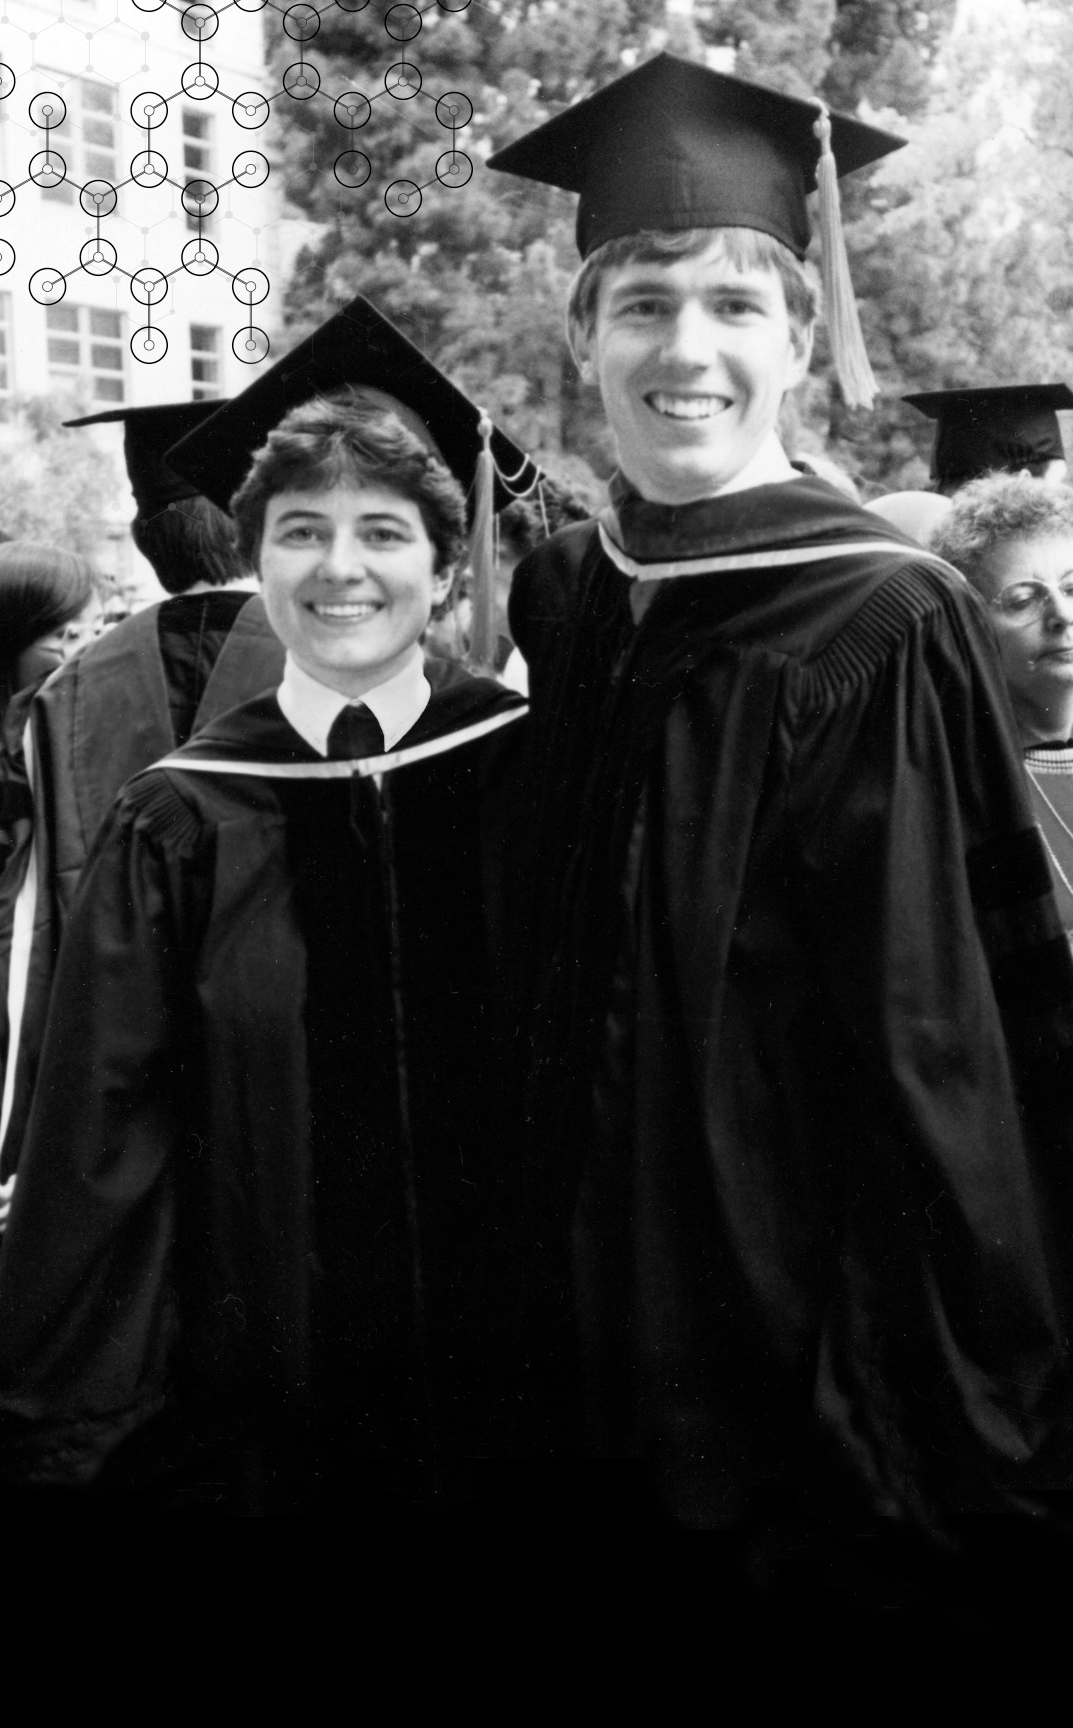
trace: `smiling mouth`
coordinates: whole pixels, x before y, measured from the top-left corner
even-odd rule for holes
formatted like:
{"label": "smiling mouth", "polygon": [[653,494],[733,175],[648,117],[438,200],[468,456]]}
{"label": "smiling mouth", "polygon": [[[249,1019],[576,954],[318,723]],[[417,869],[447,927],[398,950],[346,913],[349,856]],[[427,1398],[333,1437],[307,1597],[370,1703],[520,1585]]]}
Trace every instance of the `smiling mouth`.
{"label": "smiling mouth", "polygon": [[382,608],[382,603],[377,601],[354,601],[350,602],[309,602],[309,608],[318,618],[337,621],[363,621],[376,615]]}
{"label": "smiling mouth", "polygon": [[730,399],[715,395],[701,395],[683,396],[657,391],[648,394],[645,398],[647,404],[665,418],[694,421],[714,418],[726,411],[731,405]]}

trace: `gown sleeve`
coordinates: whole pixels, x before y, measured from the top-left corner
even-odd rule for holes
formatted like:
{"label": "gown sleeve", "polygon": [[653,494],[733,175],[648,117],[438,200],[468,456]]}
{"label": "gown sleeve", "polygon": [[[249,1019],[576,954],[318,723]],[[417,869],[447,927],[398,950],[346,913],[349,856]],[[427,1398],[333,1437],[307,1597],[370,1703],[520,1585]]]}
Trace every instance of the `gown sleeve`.
{"label": "gown sleeve", "polygon": [[0,1463],[8,1480],[71,1484],[91,1478],[115,1442],[160,1407],[166,1386],[169,1344],[175,1325],[170,1263],[176,1208],[175,1159],[185,1139],[185,1103],[192,1085],[184,923],[190,912],[198,825],[160,776],[151,776],[123,795],[103,829],[80,885],[60,961],[10,1224],[0,1258]]}
{"label": "gown sleeve", "polygon": [[[989,623],[973,598],[934,578],[932,597],[894,651],[871,654],[888,629],[892,584],[861,620],[856,636],[802,670],[794,693],[793,752],[787,792],[800,913],[839,1025],[845,1057],[841,1086],[857,1116],[857,1163],[847,1170],[841,1280],[828,1317],[821,1380],[846,1434],[906,1478],[945,1483],[958,1463],[962,1500],[989,1484],[1052,1487],[1069,1484],[1068,1279],[1073,1216],[1067,1171],[1073,1139],[1073,971],[1059,923]],[[911,1389],[895,1408],[882,1386]]]}

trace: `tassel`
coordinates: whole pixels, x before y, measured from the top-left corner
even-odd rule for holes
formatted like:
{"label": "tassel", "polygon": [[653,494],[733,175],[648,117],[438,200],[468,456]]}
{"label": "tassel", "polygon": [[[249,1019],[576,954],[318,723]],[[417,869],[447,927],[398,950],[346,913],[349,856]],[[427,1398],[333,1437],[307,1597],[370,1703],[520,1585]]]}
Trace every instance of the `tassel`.
{"label": "tassel", "polygon": [[836,164],[831,146],[831,122],[826,104],[820,103],[821,112],[812,129],[821,144],[817,172],[822,255],[822,272],[827,322],[834,365],[847,406],[871,408],[878,389],[866,352],[850,275],[842,224]]}
{"label": "tassel", "polygon": [[493,672],[497,645],[495,604],[494,509],[495,464],[491,449],[492,420],[480,409],[479,430],[482,446],[477,459],[474,487],[473,523],[469,542],[468,559],[472,582],[472,617],[468,661],[476,670]]}

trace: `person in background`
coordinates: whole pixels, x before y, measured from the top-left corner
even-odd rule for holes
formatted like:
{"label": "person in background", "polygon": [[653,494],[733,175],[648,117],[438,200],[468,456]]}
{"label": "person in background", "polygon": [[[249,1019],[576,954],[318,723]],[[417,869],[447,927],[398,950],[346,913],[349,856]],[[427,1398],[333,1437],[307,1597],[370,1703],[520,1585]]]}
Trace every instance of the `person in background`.
{"label": "person in background", "polygon": [[[1070,1482],[1069,1274],[1073,1219],[1064,1171],[1073,1152],[1073,965],[1059,925],[992,638],[966,585],[934,556],[789,462],[775,432],[781,402],[808,369],[817,296],[802,262],[810,239],[805,191],[819,184],[827,318],[841,388],[860,406],[873,394],[840,241],[836,173],[888,153],[900,141],[803,101],[662,53],[489,158],[489,167],[577,191],[580,268],[567,312],[576,363],[601,392],[620,462],[598,522],[561,531],[516,569],[510,616],[530,673],[526,824],[518,823],[515,867],[531,887],[529,1005],[528,1162],[545,1173],[548,1241],[558,1242],[572,1286],[587,1443],[622,1489],[619,1522],[652,1516],[689,1528],[808,1532],[926,1530],[961,1512],[1010,1508],[1022,1492]],[[551,1290],[547,1338],[563,1338],[559,1292]]]}
{"label": "person in background", "polygon": [[[174,460],[231,504],[241,553],[260,571],[266,613],[287,654],[280,687],[230,712],[127,786],[108,818],[80,884],[59,963],[40,1076],[0,1269],[0,1450],[7,1482],[134,1488],[248,1515],[334,1513],[377,1527],[465,1500],[467,1461],[491,1454],[517,1414],[504,1377],[511,1350],[510,1154],[502,1134],[483,822],[499,751],[517,730],[526,704],[494,681],[421,655],[431,607],[446,600],[467,544],[466,498],[481,452],[476,410],[365,300],[337,314],[174,452]],[[512,475],[526,459],[493,429],[492,448]]]}
{"label": "person in background", "polygon": [[198,725],[279,682],[283,652],[266,619],[253,572],[237,551],[230,518],[164,461],[165,448],[220,409],[220,401],[116,409],[67,424],[75,426],[115,421],[123,422],[125,459],[136,506],[132,535],[169,597],[119,622],[40,692],[30,706],[29,769],[34,785],[34,871],[9,887],[13,955],[4,1000],[11,1036],[0,1106],[0,1228],[6,1214],[32,1094],[57,957],[75,889],[98,830],[120,788],[130,777],[186,741]]}
{"label": "person in background", "polygon": [[1052,486],[1063,483],[1068,468],[1056,412],[1073,408],[1073,394],[1064,382],[951,389],[906,395],[902,400],[936,423],[930,471],[937,493],[951,497],[970,481],[998,472],[1027,474]]}
{"label": "person in background", "polygon": [[968,483],[953,498],[950,512],[933,538],[931,547],[962,573],[989,608],[1018,729],[1039,830],[1045,844],[1064,930],[1073,943],[1073,490],[1062,484],[1045,485],[1027,476],[997,474]]}

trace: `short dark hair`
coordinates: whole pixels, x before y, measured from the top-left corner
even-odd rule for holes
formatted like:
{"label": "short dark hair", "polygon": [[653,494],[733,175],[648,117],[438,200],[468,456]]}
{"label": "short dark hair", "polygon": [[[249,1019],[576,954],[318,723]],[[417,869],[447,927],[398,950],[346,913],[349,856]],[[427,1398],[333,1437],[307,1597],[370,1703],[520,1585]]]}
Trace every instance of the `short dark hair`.
{"label": "short dark hair", "polygon": [[645,230],[611,239],[587,257],[573,281],[568,295],[567,322],[572,347],[574,330],[590,339],[594,331],[601,283],[610,271],[631,264],[667,264],[702,254],[717,237],[722,240],[730,263],[740,271],[762,268],[774,270],[782,284],[791,325],[799,336],[811,329],[820,311],[821,293],[817,277],[782,242],[758,230],[742,227],[722,227],[669,231]]}
{"label": "short dark hair", "polygon": [[318,492],[346,482],[383,485],[416,503],[436,553],[436,570],[459,563],[466,545],[466,512],[463,491],[443,460],[388,406],[370,402],[356,387],[312,399],[290,411],[255,454],[249,474],[230,502],[240,554],[256,565],[268,501],[281,491]]}
{"label": "short dark hair", "polygon": [[135,517],[131,532],[136,547],[149,562],[163,588],[171,595],[182,594],[199,582],[219,587],[250,576],[251,566],[238,552],[234,525],[228,516],[207,498],[201,495],[172,503],[149,518]]}
{"label": "short dark hair", "polygon": [[1073,532],[1073,488],[1064,485],[1050,486],[1029,476],[1009,474],[1003,471],[984,476],[962,487],[951,500],[951,507],[930,539],[930,548],[961,572],[974,587],[982,589],[985,564],[992,553],[1012,540],[1039,538],[1054,533]]}
{"label": "short dark hair", "polygon": [[15,539],[0,544],[0,701],[10,696],[18,658],[36,642],[74,620],[89,602],[96,588],[95,571],[87,559],[56,544]]}

